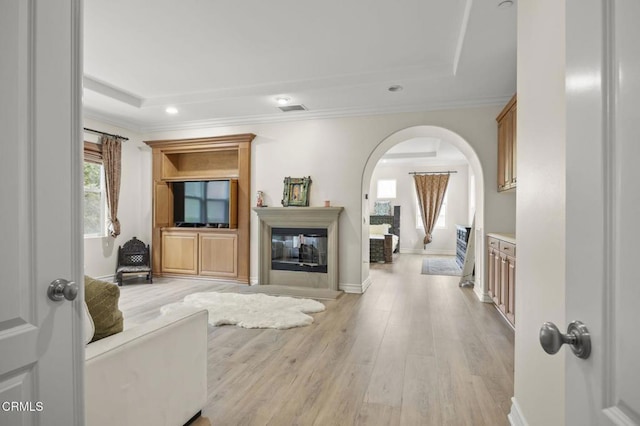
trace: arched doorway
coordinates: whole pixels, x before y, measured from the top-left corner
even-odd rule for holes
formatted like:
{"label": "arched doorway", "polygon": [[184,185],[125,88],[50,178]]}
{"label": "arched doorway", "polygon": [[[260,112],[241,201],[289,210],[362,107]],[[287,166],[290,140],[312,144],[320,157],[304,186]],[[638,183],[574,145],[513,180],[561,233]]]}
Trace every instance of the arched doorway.
{"label": "arched doorway", "polygon": [[436,138],[447,142],[459,150],[466,158],[475,177],[475,188],[470,188],[469,191],[475,191],[476,209],[475,215],[476,227],[476,244],[475,248],[476,270],[476,284],[474,289],[480,300],[485,300],[486,291],[484,279],[484,241],[482,237],[484,228],[484,177],[481,163],[478,156],[470,144],[457,133],[442,127],[425,125],[412,127],[397,131],[381,141],[371,153],[368,158],[364,168],[361,185],[362,217],[362,239],[361,243],[362,263],[361,280],[363,284],[363,291],[370,285],[369,270],[369,243],[368,236],[369,200],[365,199],[365,194],[368,194],[373,173],[378,162],[387,151],[398,144],[416,138]]}

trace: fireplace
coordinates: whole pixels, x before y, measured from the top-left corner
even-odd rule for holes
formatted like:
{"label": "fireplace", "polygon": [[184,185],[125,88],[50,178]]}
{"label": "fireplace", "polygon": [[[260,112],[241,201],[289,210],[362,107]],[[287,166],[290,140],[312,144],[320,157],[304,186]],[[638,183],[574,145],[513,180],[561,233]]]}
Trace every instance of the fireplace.
{"label": "fireplace", "polygon": [[339,276],[338,253],[339,240],[338,231],[338,220],[343,207],[258,207],[254,209],[259,219],[259,259],[258,284],[323,289],[335,292],[339,290]]}
{"label": "fireplace", "polygon": [[316,273],[327,273],[327,228],[271,228],[271,270],[302,271]]}

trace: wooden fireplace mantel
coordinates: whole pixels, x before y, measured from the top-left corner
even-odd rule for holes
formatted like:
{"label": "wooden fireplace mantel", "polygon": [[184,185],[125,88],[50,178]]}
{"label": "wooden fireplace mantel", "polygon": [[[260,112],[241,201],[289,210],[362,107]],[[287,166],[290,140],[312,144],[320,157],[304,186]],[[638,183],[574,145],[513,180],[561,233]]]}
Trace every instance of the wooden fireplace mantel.
{"label": "wooden fireplace mantel", "polygon": [[[300,287],[307,287],[339,291],[339,267],[338,263],[339,229],[339,217],[344,208],[340,207],[253,207],[259,219],[259,272],[258,277],[260,285],[280,285]],[[327,228],[327,273],[271,270],[271,263],[272,256],[271,247],[271,231],[273,227],[282,228]]]}

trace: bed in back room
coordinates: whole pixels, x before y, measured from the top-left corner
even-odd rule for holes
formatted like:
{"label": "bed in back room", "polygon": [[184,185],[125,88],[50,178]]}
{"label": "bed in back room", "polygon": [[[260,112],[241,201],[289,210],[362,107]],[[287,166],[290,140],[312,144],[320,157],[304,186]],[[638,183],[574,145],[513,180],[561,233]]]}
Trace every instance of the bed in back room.
{"label": "bed in back room", "polygon": [[370,234],[369,238],[370,244],[370,263],[391,263],[393,260],[393,253],[399,253],[400,229],[400,206],[393,206],[393,214],[379,214],[371,215],[369,220],[370,228]]}

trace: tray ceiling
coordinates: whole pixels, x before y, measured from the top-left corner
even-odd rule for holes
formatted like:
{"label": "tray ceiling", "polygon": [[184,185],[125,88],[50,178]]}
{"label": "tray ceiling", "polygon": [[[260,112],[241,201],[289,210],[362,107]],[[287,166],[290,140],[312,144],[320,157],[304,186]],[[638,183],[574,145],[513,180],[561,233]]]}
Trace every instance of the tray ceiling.
{"label": "tray ceiling", "polygon": [[[497,1],[371,0],[327,0],[322,2],[245,0],[241,2],[193,0],[180,1],[157,0],[151,3],[141,0],[86,0],[85,4],[84,69],[84,95],[85,115],[139,130],[150,130],[376,113],[504,103],[515,91],[516,33],[516,7],[500,9]],[[285,113],[278,109],[276,97],[287,97],[291,104],[302,104],[309,110]],[[178,108],[178,114],[169,115],[164,111],[169,105]],[[387,91],[391,85],[401,85],[403,89],[396,92]]]}

